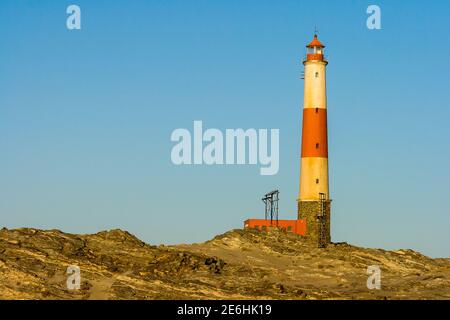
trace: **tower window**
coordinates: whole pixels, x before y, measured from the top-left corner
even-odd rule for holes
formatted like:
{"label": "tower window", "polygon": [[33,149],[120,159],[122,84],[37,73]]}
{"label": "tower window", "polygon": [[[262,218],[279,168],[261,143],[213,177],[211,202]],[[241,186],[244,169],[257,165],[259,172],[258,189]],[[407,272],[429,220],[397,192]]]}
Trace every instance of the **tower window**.
{"label": "tower window", "polygon": [[319,149],[319,143],[316,143],[316,149]]}
{"label": "tower window", "polygon": [[319,184],[319,179],[316,179],[316,184]]}
{"label": "tower window", "polygon": [[316,113],[318,113],[318,109],[320,109],[316,107],[315,110]]}
{"label": "tower window", "polygon": [[319,74],[317,71],[315,74],[316,79],[317,77],[318,79]]}

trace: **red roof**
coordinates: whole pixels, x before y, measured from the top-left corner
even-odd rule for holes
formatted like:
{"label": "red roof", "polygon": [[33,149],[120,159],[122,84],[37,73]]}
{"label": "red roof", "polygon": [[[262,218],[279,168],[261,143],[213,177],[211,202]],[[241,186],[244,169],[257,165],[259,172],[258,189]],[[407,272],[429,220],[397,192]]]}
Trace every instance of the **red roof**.
{"label": "red roof", "polygon": [[315,33],[314,38],[307,46],[309,48],[316,47],[320,47],[324,48],[325,46],[317,39],[317,35]]}

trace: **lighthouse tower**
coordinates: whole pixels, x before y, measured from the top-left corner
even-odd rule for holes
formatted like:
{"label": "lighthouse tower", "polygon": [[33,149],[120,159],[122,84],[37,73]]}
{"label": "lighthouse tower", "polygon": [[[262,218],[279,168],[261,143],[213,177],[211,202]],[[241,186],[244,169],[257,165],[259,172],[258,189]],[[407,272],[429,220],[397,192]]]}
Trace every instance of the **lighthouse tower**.
{"label": "lighthouse tower", "polygon": [[330,206],[331,202],[329,194],[328,165],[327,112],[326,81],[326,67],[328,63],[324,56],[324,46],[318,39],[316,34],[313,40],[307,46],[306,58],[303,62],[304,68],[304,97],[301,156],[300,189],[298,200],[298,219],[306,220],[306,237],[322,247],[331,242],[330,231]]}

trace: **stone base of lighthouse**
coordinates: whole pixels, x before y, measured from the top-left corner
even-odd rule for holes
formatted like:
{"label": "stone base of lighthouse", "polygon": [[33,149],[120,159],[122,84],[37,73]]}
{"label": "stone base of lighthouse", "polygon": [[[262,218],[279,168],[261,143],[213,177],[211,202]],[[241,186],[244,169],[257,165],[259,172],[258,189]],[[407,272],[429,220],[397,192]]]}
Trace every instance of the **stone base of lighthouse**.
{"label": "stone base of lighthouse", "polygon": [[306,234],[305,238],[311,243],[320,247],[323,247],[330,243],[331,243],[330,224],[331,200],[324,200],[322,209],[322,201],[298,201],[298,219],[306,220]]}

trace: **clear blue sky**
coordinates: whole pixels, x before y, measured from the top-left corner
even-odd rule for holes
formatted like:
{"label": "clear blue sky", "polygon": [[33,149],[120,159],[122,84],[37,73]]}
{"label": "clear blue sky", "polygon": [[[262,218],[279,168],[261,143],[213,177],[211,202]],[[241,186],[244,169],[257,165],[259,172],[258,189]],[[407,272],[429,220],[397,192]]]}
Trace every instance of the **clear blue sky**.
{"label": "clear blue sky", "polygon": [[[75,233],[89,233],[117,227],[130,231],[149,243],[186,243],[203,241],[232,228],[239,228],[247,217],[263,217],[262,194],[276,187],[281,190],[280,217],[293,220],[296,216],[303,89],[301,60],[316,25],[329,57],[328,74],[329,144],[332,208],[332,239],[358,245],[390,249],[411,248],[432,256],[450,256],[450,124],[449,1],[86,1],[2,0],[0,9],[0,224],[9,228],[21,227],[56,228]],[[259,166],[174,166],[170,160],[170,133],[177,128],[192,128],[193,120],[201,120],[207,128],[280,128],[280,172],[274,176],[259,176]],[[82,30],[69,32],[66,27],[66,6],[78,4],[82,11]],[[369,4],[378,4],[382,11],[382,30],[367,30],[366,9]]]}

